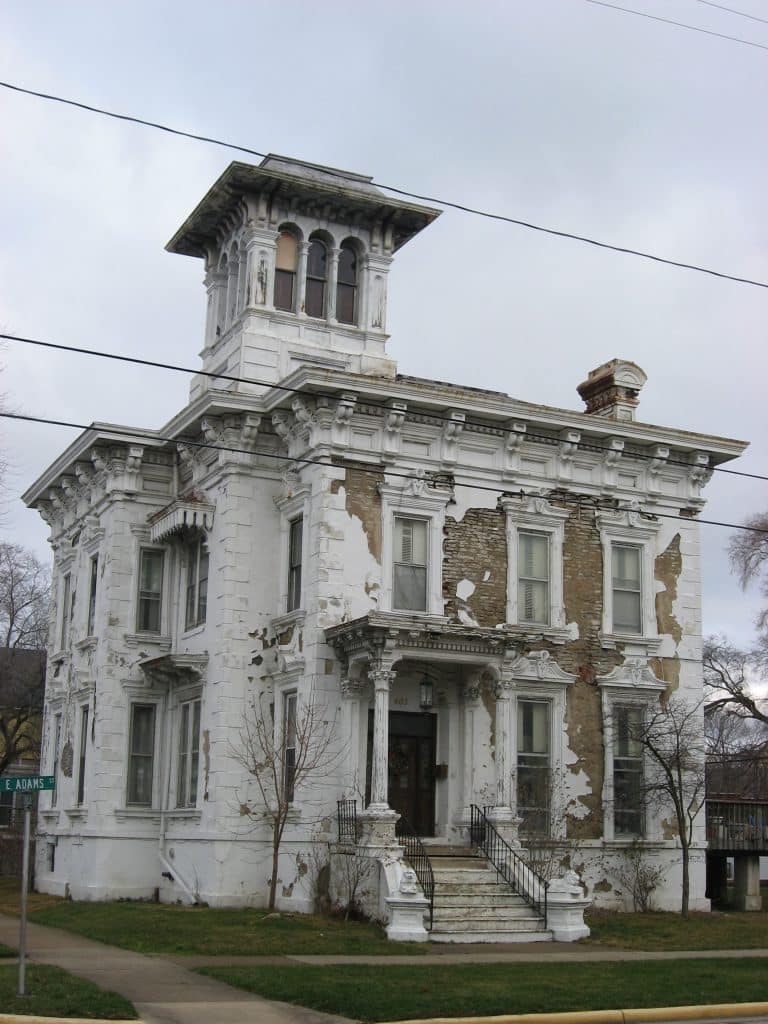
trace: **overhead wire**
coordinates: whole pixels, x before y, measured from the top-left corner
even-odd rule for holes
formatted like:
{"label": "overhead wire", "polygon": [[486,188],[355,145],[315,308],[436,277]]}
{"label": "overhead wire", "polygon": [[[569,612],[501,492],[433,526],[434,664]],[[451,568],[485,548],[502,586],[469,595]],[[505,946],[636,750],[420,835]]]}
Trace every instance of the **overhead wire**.
{"label": "overhead wire", "polygon": [[[82,347],[71,346],[0,332],[0,339],[61,351],[113,360],[152,368],[161,369],[236,383],[260,386],[292,394],[337,399],[340,392],[313,391],[308,393],[305,389],[281,383],[188,367],[117,353],[103,352]],[[488,421],[465,419],[462,424],[507,434],[515,433],[514,428]],[[707,470],[764,481],[768,481],[768,476],[714,466],[702,468]],[[552,444],[555,438],[526,431],[521,436],[525,439]],[[590,450],[615,453],[615,449],[589,441],[585,446]],[[365,405],[385,411],[391,411],[391,407],[384,402],[377,402],[366,398]],[[633,451],[630,457],[642,460],[653,460],[659,457],[651,453]],[[454,422],[450,417],[431,410],[425,415],[443,422]],[[690,469],[692,464],[667,458],[663,464]]]}
{"label": "overhead wire", "polygon": [[610,3],[605,0],[585,0],[587,3],[652,20],[715,37],[763,50],[768,50],[768,45],[718,32],[678,21]]}
{"label": "overhead wire", "polygon": [[714,8],[748,19],[761,23],[768,24],[768,19],[764,18],[713,2],[713,0],[696,0],[694,1],[705,5]]}
{"label": "overhead wire", "polygon": [[[0,412],[0,418],[37,423],[81,430],[102,430],[106,434],[141,441],[154,441],[246,455],[256,455],[284,463],[289,462],[333,468],[346,468],[343,460],[336,462],[315,458],[292,456],[282,453],[195,440],[182,436],[165,436],[155,432],[137,430],[108,425],[86,424],[18,413]],[[572,495],[562,491],[557,497],[567,503],[614,511],[637,511],[647,516],[768,534],[768,529],[740,524],[701,519],[697,516],[685,516],[633,507],[623,508],[612,501],[586,495]],[[414,478],[413,472],[400,471],[380,466],[367,466],[353,459],[347,459],[346,463],[353,463],[356,471],[381,476],[410,480]],[[474,490],[502,495],[520,493],[525,494],[524,489],[504,488],[473,483],[466,486]],[[445,478],[445,473],[437,472],[431,475],[436,478]]]}
{"label": "overhead wire", "polygon": [[[468,214],[506,223],[552,236],[580,242],[588,245],[711,276],[768,290],[768,282],[757,280],[704,267],[700,265],[664,257],[640,250],[603,241],[587,236],[545,226],[521,219],[485,210],[442,198],[429,196],[372,180],[371,185],[397,195],[454,209]],[[61,96],[27,88],[10,82],[0,81],[0,87],[37,98],[70,106],[92,113],[156,129],[166,133],[264,158],[269,155],[253,148],[208,136],[179,129],[154,121],[105,109]],[[359,178],[341,171],[333,171],[336,177],[359,184]],[[596,4],[599,0],[587,0]]]}

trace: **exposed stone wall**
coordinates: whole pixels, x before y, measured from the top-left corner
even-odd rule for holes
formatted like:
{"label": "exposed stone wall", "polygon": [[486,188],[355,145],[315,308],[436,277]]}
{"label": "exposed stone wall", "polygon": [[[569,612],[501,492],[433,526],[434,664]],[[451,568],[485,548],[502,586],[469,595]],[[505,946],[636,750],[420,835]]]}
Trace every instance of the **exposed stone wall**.
{"label": "exposed stone wall", "polygon": [[445,601],[445,612],[452,620],[492,628],[506,621],[507,557],[506,524],[504,511],[474,508],[467,511],[461,521],[446,516],[444,532],[443,557],[443,594]]}

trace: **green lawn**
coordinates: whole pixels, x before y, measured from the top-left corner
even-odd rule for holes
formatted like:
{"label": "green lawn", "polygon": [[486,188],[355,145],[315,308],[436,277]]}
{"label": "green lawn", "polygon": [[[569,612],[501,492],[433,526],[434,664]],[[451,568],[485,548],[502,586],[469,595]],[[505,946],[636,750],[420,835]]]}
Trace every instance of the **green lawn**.
{"label": "green lawn", "polygon": [[[217,909],[127,901],[105,902],[76,902],[34,893],[29,896],[29,922],[61,928],[104,942],[142,953],[222,955],[278,955],[286,953],[367,954],[391,955],[404,952],[424,953],[424,945],[388,942],[381,927],[310,915],[270,914],[263,910],[243,909]],[[0,879],[0,913],[19,914],[19,896],[15,880]]]}
{"label": "green lawn", "polygon": [[17,951],[1,943],[0,944],[0,958],[13,958],[17,956]]}
{"label": "green lawn", "polygon": [[224,968],[203,968],[200,972],[263,996],[367,1022],[438,1016],[479,1016],[512,1013],[528,1013],[753,1001],[766,999],[766,960],[747,959],[738,961],[712,959],[697,961],[599,963],[439,966],[371,966]]}
{"label": "green lawn", "polygon": [[757,912],[714,911],[710,913],[692,913],[684,920],[679,914],[666,912],[636,913],[631,914],[605,911],[592,911],[586,916],[592,935],[582,944],[618,947],[633,950],[704,950],[768,948],[768,914]]}
{"label": "green lawn", "polygon": [[56,967],[31,965],[26,968],[25,989],[28,994],[24,997],[17,997],[18,972],[16,966],[0,966],[0,1007],[4,1013],[48,1016],[119,1019],[124,1020],[136,1018],[137,1014],[132,1004],[117,994],[105,991],[88,981],[76,977]]}

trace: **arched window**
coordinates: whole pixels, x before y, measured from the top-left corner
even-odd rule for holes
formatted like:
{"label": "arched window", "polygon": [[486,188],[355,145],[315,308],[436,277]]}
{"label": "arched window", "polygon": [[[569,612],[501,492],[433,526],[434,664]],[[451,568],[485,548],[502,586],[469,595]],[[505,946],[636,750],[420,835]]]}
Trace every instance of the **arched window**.
{"label": "arched window", "polygon": [[277,309],[294,311],[296,272],[297,268],[298,246],[296,238],[290,232],[284,231],[278,236],[277,245],[274,297],[274,304]]}
{"label": "arched window", "polygon": [[323,317],[325,313],[325,295],[327,276],[327,249],[323,242],[316,238],[310,240],[307,262],[307,269],[305,311],[308,316],[315,317]]}
{"label": "arched window", "polygon": [[358,264],[357,251],[352,242],[344,241],[341,246],[338,267],[337,296],[336,303],[336,318],[340,323],[352,324],[356,323],[356,303]]}

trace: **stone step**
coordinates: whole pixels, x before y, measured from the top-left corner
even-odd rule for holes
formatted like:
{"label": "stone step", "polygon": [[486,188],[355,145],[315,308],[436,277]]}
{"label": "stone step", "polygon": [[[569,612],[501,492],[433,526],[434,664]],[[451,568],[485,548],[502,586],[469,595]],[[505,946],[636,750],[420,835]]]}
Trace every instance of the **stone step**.
{"label": "stone step", "polygon": [[488,869],[471,867],[457,868],[437,868],[433,867],[434,879],[443,883],[484,884],[495,884],[499,881],[496,872]]}
{"label": "stone step", "polygon": [[537,931],[521,930],[494,932],[479,932],[471,933],[443,931],[432,931],[429,935],[430,941],[438,943],[524,943],[544,941],[553,941],[552,932],[543,929]]}
{"label": "stone step", "polygon": [[464,925],[470,921],[478,921],[482,923],[486,923],[502,921],[539,920],[539,916],[527,905],[517,906],[495,906],[478,908],[473,904],[465,906],[448,907],[434,906],[434,920],[440,924],[456,921]]}
{"label": "stone step", "polygon": [[515,907],[529,904],[520,896],[511,892],[488,894],[478,894],[473,891],[465,893],[453,894],[435,893],[434,902],[436,908],[469,907],[481,908],[488,907]]}
{"label": "stone step", "polygon": [[425,840],[422,844],[430,858],[435,857],[474,857],[475,853],[472,847],[447,844],[448,843],[432,842]]}
{"label": "stone step", "polygon": [[488,870],[488,864],[485,860],[471,856],[434,856],[430,854],[430,861],[434,871],[438,871],[462,869]]}
{"label": "stone step", "polygon": [[544,928],[543,920],[537,916],[505,920],[490,920],[482,918],[459,919],[433,922],[433,930],[442,933],[460,932],[469,935],[475,933],[493,933],[513,931],[533,932]]}
{"label": "stone step", "polygon": [[446,882],[439,881],[436,877],[435,882],[435,895],[456,896],[463,896],[470,899],[476,896],[517,895],[509,886],[503,883],[490,882],[486,883]]}

